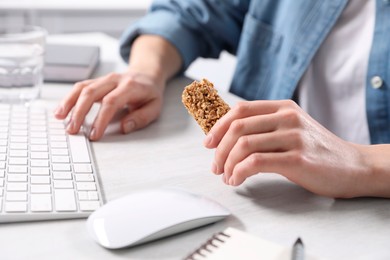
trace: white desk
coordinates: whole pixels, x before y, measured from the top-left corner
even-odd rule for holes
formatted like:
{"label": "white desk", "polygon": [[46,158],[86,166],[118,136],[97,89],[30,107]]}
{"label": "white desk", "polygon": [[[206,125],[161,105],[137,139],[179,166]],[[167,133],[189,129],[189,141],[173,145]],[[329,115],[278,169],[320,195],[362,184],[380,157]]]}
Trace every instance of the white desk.
{"label": "white desk", "polygon": [[[373,199],[335,200],[314,195],[276,175],[259,175],[251,178],[238,188],[229,187],[223,184],[219,177],[209,173],[213,152],[203,148],[202,143],[204,136],[202,132],[183,107],[180,100],[182,87],[190,81],[183,78],[172,81],[167,89],[166,102],[160,119],[145,129],[129,135],[122,135],[117,133],[117,124],[112,124],[107,135],[101,141],[93,143],[93,149],[98,166],[104,195],[107,201],[140,189],[166,186],[177,187],[208,196],[229,208],[234,215],[225,221],[168,238],[133,248],[114,251],[104,249],[91,240],[87,233],[84,220],[74,220],[9,224],[0,224],[0,259],[180,259],[207,239],[212,234],[228,226],[232,226],[283,245],[290,246],[298,235],[303,238],[307,250],[330,259],[390,259],[390,201],[385,199]],[[103,63],[98,73],[104,73],[112,69],[121,69],[115,65],[118,59],[116,41],[101,34],[94,34],[70,39],[70,41],[100,42],[103,46]],[[43,98],[52,101],[58,99],[72,87],[70,85],[46,84]],[[232,105],[238,99],[227,93],[221,95]],[[56,40],[66,40],[62,36]]]}

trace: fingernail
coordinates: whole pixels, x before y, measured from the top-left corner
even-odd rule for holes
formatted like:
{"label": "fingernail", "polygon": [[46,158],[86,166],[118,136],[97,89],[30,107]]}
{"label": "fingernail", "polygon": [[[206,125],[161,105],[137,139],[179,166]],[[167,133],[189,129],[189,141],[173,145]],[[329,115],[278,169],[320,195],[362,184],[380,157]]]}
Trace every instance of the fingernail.
{"label": "fingernail", "polygon": [[207,146],[211,144],[213,137],[214,136],[210,133],[205,137],[204,141],[204,145]]}
{"label": "fingernail", "polygon": [[215,175],[217,172],[217,166],[215,162],[214,163],[213,161],[211,170]]}
{"label": "fingernail", "polygon": [[62,115],[64,110],[62,106],[59,106],[55,109],[54,114],[57,115]]}
{"label": "fingernail", "polygon": [[228,179],[226,174],[224,174],[223,179],[224,183],[228,185]]}
{"label": "fingernail", "polygon": [[74,131],[76,126],[75,127],[75,123],[73,119],[70,119],[70,120],[67,127],[67,131],[73,132]]}
{"label": "fingernail", "polygon": [[233,177],[232,176],[229,180],[229,185],[234,186],[235,186],[235,181]]}
{"label": "fingernail", "polygon": [[95,140],[96,136],[97,132],[96,134],[96,129],[97,128],[93,127],[90,133],[89,137],[91,140]]}
{"label": "fingernail", "polygon": [[124,133],[126,133],[126,134],[132,131],[135,127],[135,122],[133,120],[129,120],[129,121],[125,123],[123,127]]}

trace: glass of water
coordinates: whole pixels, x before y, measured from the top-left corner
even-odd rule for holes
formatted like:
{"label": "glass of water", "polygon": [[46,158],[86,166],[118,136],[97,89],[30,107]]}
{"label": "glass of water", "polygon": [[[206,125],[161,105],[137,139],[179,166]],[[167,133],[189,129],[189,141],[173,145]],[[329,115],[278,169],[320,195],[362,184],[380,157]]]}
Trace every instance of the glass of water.
{"label": "glass of water", "polygon": [[43,83],[43,77],[44,55],[45,43],[47,32],[42,28],[34,26],[14,27],[2,27],[0,24],[0,103],[28,103],[33,100],[39,98],[41,87]]}

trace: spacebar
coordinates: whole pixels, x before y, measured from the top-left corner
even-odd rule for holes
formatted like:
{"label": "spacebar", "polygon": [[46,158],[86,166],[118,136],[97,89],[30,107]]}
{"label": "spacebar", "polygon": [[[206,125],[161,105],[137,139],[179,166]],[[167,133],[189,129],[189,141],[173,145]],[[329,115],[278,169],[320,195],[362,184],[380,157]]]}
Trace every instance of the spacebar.
{"label": "spacebar", "polygon": [[85,136],[83,134],[79,133],[80,134],[72,135],[68,135],[70,148],[71,152],[72,161],[75,163],[90,163],[89,151],[87,145]]}

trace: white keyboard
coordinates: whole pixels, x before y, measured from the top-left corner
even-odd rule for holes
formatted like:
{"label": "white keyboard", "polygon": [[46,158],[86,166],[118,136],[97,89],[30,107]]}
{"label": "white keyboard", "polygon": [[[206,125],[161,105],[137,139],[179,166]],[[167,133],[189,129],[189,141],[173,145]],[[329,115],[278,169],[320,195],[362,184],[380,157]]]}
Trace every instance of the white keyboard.
{"label": "white keyboard", "polygon": [[89,142],[82,132],[76,135],[68,135],[65,130],[65,122],[55,119],[51,112],[43,107],[33,107],[27,108],[23,106],[0,104],[0,223],[11,222],[57,219],[80,218],[86,217],[103,203],[96,170],[90,150]]}

